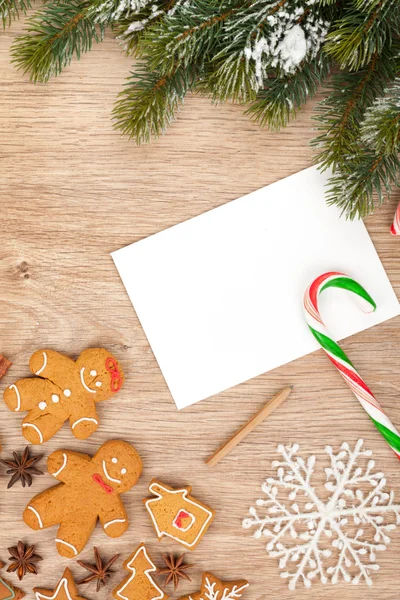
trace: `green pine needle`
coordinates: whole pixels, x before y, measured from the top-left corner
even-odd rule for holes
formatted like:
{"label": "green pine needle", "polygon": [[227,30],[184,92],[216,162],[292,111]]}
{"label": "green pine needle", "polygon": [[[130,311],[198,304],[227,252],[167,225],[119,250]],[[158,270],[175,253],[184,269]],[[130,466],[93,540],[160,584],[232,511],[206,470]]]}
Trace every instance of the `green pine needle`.
{"label": "green pine needle", "polygon": [[2,22],[3,28],[10,25],[13,20],[19,18],[20,14],[26,14],[27,10],[31,8],[32,4],[30,0],[0,0],[0,18]]}
{"label": "green pine needle", "polygon": [[369,151],[364,147],[360,147],[359,153],[351,160],[346,163],[341,163],[329,181],[327,196],[328,204],[337,206],[348,219],[363,218],[372,213],[376,207],[381,205],[385,198],[389,196],[395,186],[400,186],[400,161],[397,154],[376,154]]}
{"label": "green pine needle", "polygon": [[44,5],[41,10],[27,20],[27,33],[17,38],[13,44],[11,53],[16,67],[29,75],[32,82],[46,82],[53,76],[59,75],[65,66],[69,65],[74,55],[79,59],[81,54],[91,49],[93,41],[98,42],[102,39],[104,28],[102,24],[96,25],[90,9],[93,2],[74,0],[52,0]]}
{"label": "green pine needle", "polygon": [[396,24],[396,19],[393,20],[393,11],[398,11],[398,0],[380,0],[380,2],[358,2],[359,9],[355,8],[352,2],[347,3],[343,17],[335,22],[326,39],[325,52],[337,61],[342,69],[358,70],[363,68],[371,62],[373,56],[379,55],[383,51],[384,47],[390,45]]}
{"label": "green pine needle", "polygon": [[201,66],[207,61],[211,59],[218,49],[218,43],[223,32],[223,26],[235,12],[237,3],[223,2],[218,2],[211,0],[192,0],[191,5],[182,4],[179,13],[166,14],[165,18],[157,25],[149,28],[144,34],[140,41],[139,49],[141,56],[145,56],[149,64],[150,69],[165,74],[173,73],[177,67],[188,67],[194,64]]}
{"label": "green pine needle", "polygon": [[158,138],[174,120],[179,107],[183,104],[185,96],[194,83],[195,74],[192,69],[179,68],[172,74],[165,76],[158,73],[150,72],[146,65],[141,65],[128,80],[124,90],[120,94],[113,112],[116,128],[135,140],[137,144],[146,143],[153,138]]}
{"label": "green pine needle", "polygon": [[383,96],[386,89],[387,81],[395,78],[397,49],[391,45],[380,56],[374,56],[366,69],[350,73],[343,72],[334,76],[330,85],[331,94],[317,106],[315,119],[318,123],[317,129],[321,132],[319,136],[313,140],[312,144],[318,151],[317,160],[321,165],[323,169],[330,167],[334,169],[348,162],[358,150],[358,145],[360,134],[360,127],[366,109],[373,104],[375,98]]}
{"label": "green pine needle", "polygon": [[329,60],[325,57],[321,56],[310,63],[303,65],[302,69],[289,77],[275,78],[260,92],[257,100],[247,109],[246,114],[261,126],[266,126],[273,131],[277,131],[281,128],[286,126],[291,118],[294,118],[300,109],[308,99],[315,95],[319,86],[327,76],[329,72]]}
{"label": "green pine needle", "polygon": [[400,77],[398,77],[388,89],[385,98],[378,98],[371,107],[367,109],[364,120],[361,127],[361,138],[365,145],[380,153],[387,154],[395,154],[400,152]]}
{"label": "green pine needle", "polygon": [[214,102],[224,102],[231,101],[245,104],[256,99],[257,94],[255,82],[255,67],[254,62],[250,63],[246,58],[242,52],[231,57],[231,59],[222,62],[218,68],[217,61],[206,64],[204,69],[205,73],[202,79],[199,83],[198,87],[202,92],[210,95]]}

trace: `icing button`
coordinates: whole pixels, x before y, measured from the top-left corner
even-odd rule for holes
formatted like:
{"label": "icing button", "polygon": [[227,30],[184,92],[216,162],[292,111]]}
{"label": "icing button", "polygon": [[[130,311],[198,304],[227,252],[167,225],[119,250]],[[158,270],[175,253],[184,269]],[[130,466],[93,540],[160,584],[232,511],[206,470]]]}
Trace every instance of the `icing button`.
{"label": "icing button", "polygon": [[38,406],[40,410],[44,410],[47,406],[47,403],[45,401],[41,401],[38,405]]}
{"label": "icing button", "polygon": [[67,389],[66,388],[63,392],[66,397],[70,397],[71,395],[71,390]]}
{"label": "icing button", "polygon": [[101,381],[97,381],[95,384],[96,387],[100,387],[102,386],[102,382]]}
{"label": "icing button", "polygon": [[97,371],[95,370],[91,370],[90,373],[90,375],[94,377],[95,376],[97,375]]}
{"label": "icing button", "polygon": [[123,475],[126,474],[127,471],[126,468],[122,468],[121,470],[121,474]]}
{"label": "icing button", "polygon": [[55,394],[53,394],[51,398],[54,403],[58,403],[59,401],[59,396]]}

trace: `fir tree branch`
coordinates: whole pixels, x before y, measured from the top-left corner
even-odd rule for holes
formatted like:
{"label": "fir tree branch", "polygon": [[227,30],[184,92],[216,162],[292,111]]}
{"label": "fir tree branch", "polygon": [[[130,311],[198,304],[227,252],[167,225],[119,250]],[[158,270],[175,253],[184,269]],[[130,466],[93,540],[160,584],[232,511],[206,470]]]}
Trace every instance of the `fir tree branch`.
{"label": "fir tree branch", "polygon": [[192,68],[179,67],[176,71],[168,75],[163,75],[159,73],[150,71],[147,65],[141,65],[128,80],[125,88],[120,94],[112,115],[115,120],[115,127],[130,138],[134,138],[137,144],[146,143],[162,134],[175,118],[180,105],[183,104],[186,93],[190,90],[194,83],[195,73]]}
{"label": "fir tree branch", "polygon": [[65,66],[69,64],[75,55],[79,60],[81,54],[91,49],[93,41],[98,42],[102,40],[104,31],[104,24],[96,25],[92,12],[93,2],[89,0],[84,1],[74,0],[53,0],[48,2],[34,15],[27,22],[27,29],[28,33],[17,38],[12,47],[13,64],[24,73],[29,73],[32,82],[47,82],[50,77],[59,75]]}
{"label": "fir tree branch", "polygon": [[[139,46],[140,55],[146,57],[151,70],[157,70],[161,73],[166,74],[174,72],[176,68],[181,66],[186,67],[195,63],[200,65],[210,60],[216,49],[225,23],[239,8],[244,0],[236,0],[220,2],[215,0],[194,0],[189,4],[183,3],[180,10],[164,17],[157,26],[151,27],[144,33]],[[251,0],[245,0],[247,4]]]}
{"label": "fir tree branch", "polygon": [[371,107],[367,109],[364,120],[361,126],[361,139],[367,147],[372,148],[377,152],[381,154],[395,154],[400,152],[400,77],[398,77],[388,89],[384,98],[377,99]]}
{"label": "fir tree branch", "polygon": [[257,92],[257,87],[255,72],[255,65],[254,61],[250,62],[246,59],[243,53],[239,53],[236,55],[232,55],[226,60],[221,63],[219,67],[214,66],[215,60],[210,64],[208,69],[205,69],[205,74],[197,87],[201,91],[210,95],[214,102],[225,102],[229,100],[243,104],[256,100]]}
{"label": "fir tree branch", "polygon": [[385,45],[390,45],[392,37],[398,27],[398,0],[381,0],[374,2],[362,0],[358,2],[358,8],[351,3],[346,4],[343,17],[336,21],[327,37],[325,51],[337,61],[342,69],[357,70],[363,68],[371,62],[373,56],[379,55],[383,50]]}
{"label": "fir tree branch", "polygon": [[157,2],[149,2],[135,12],[129,11],[120,15],[116,21],[112,23],[113,29],[125,50],[127,55],[134,56],[138,55],[138,45],[146,29],[153,25],[157,24],[168,12],[181,3],[182,0],[160,0]]}
{"label": "fir tree branch", "polygon": [[375,98],[383,95],[386,88],[387,81],[394,80],[396,73],[396,66],[397,48],[392,45],[385,49],[380,56],[374,55],[370,63],[366,69],[353,73],[342,73],[334,76],[330,86],[331,92],[329,96],[316,107],[317,114],[315,118],[318,123],[318,130],[323,133],[312,141],[312,145],[318,150],[317,160],[321,165],[322,169],[339,165],[349,160],[357,150],[360,126],[365,110],[374,102]]}
{"label": "fir tree branch", "polygon": [[338,206],[343,214],[350,219],[365,217],[384,201],[385,197],[390,195],[394,186],[398,186],[400,182],[400,162],[397,154],[375,153],[360,147],[360,152],[349,161],[341,163],[329,180],[327,195],[327,204]]}
{"label": "fir tree branch", "polygon": [[27,10],[32,6],[31,0],[0,0],[0,18],[2,22],[4,28],[10,25],[13,20],[19,18],[20,14],[26,14]]}
{"label": "fir tree branch", "polygon": [[329,72],[329,59],[323,55],[318,57],[310,63],[307,63],[293,75],[270,80],[264,90],[259,92],[258,99],[247,109],[246,114],[261,126],[267,126],[274,132],[287,125],[290,119],[295,117],[299,110],[309,98],[315,95],[319,85],[323,83]]}

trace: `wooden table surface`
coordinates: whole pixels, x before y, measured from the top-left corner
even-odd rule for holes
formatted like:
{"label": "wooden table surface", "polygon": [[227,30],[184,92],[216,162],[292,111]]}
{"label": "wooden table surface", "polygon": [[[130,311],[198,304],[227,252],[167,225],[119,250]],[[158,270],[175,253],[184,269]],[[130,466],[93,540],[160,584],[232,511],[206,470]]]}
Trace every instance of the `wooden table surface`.
{"label": "wooden table surface", "polygon": [[[249,600],[298,598],[323,600],[341,595],[341,599],[395,600],[399,598],[398,560],[400,549],[400,530],[394,532],[388,551],[379,554],[380,571],[373,575],[374,586],[339,584],[334,588],[316,583],[308,590],[301,585],[292,593],[280,577],[276,559],[268,557],[262,540],[254,540],[240,523],[259,494],[263,479],[270,474],[278,443],[300,442],[303,455],[314,454],[321,457],[326,443],[336,448],[344,441],[354,444],[361,436],[373,451],[378,468],[386,473],[390,486],[400,499],[400,466],[321,350],[178,413],[110,256],[110,252],[271,183],[311,165],[312,102],[286,130],[272,134],[249,122],[239,106],[214,106],[200,97],[189,97],[176,123],[160,141],[140,148],[113,130],[109,113],[131,65],[111,35],[49,84],[33,86],[10,65],[9,49],[13,38],[23,29],[21,21],[0,34],[0,233],[0,260],[1,338],[0,351],[13,361],[13,367],[1,383],[1,391],[19,377],[28,375],[28,360],[33,350],[47,346],[76,357],[85,347],[105,346],[119,358],[127,375],[125,387],[116,398],[100,406],[101,426],[85,443],[74,440],[67,425],[37,453],[63,448],[92,452],[104,441],[117,436],[133,443],[144,460],[144,473],[138,485],[124,497],[132,526],[120,540],[107,539],[99,526],[80,558],[90,560],[94,543],[106,557],[121,552],[117,566],[142,541],[147,542],[157,565],[161,565],[161,551],[181,551],[177,545],[157,541],[141,501],[153,476],[173,485],[191,484],[195,495],[217,509],[216,519],[202,542],[186,559],[195,563],[192,584],[181,584],[181,594],[198,590],[202,570],[209,570],[224,579],[247,578],[252,585],[245,597]],[[0,559],[6,560],[8,547],[20,539],[35,544],[43,559],[38,577],[27,575],[21,585],[31,599],[33,586],[53,587],[68,564],[77,578],[85,576],[76,562],[60,558],[54,550],[55,528],[33,533],[21,520],[22,509],[31,497],[54,482],[46,472],[27,490],[18,485],[7,491],[5,469],[0,467]],[[400,427],[400,376],[399,367],[400,317],[347,340],[342,344],[395,422]],[[203,460],[275,393],[289,383],[295,386],[290,398],[212,471],[206,467]],[[400,295],[399,241],[388,234],[399,194],[367,221],[367,226],[395,290]],[[25,445],[20,432],[20,418],[1,405],[0,429],[3,459]],[[93,586],[80,586],[81,596],[103,599],[111,595],[104,590],[96,596]],[[122,570],[113,579],[115,584],[122,578]]]}

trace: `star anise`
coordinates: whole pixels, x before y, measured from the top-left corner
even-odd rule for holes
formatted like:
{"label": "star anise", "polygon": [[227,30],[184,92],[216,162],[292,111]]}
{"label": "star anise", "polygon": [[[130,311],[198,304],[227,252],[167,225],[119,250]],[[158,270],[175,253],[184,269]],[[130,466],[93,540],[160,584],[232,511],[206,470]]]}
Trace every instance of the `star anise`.
{"label": "star anise", "polygon": [[164,583],[164,586],[166,586],[172,581],[174,584],[174,590],[176,590],[178,586],[181,579],[185,579],[191,582],[190,578],[185,571],[186,571],[194,566],[193,564],[183,564],[185,553],[178,557],[174,557],[172,553],[168,554],[162,554],[166,567],[161,569],[157,569],[156,575],[166,575]]}
{"label": "star anise", "polygon": [[110,559],[104,564],[104,563],[96,546],[94,549],[95,565],[90,564],[82,561],[77,561],[78,564],[90,572],[91,574],[78,582],[78,584],[84,584],[92,581],[96,581],[96,592],[98,592],[102,587],[106,585],[108,579],[114,571],[110,568],[121,554],[117,554]]}
{"label": "star anise", "polygon": [[23,487],[27,484],[28,488],[32,483],[32,475],[41,475],[44,473],[35,467],[36,463],[41,459],[43,455],[36,456],[31,458],[30,455],[29,446],[27,446],[21,455],[13,451],[14,460],[0,460],[0,462],[10,468],[6,472],[8,475],[13,474],[7,486],[8,489],[12,487],[20,479]]}
{"label": "star anise", "polygon": [[43,560],[41,556],[35,554],[35,545],[27,546],[22,541],[18,541],[17,546],[7,548],[10,555],[9,560],[13,562],[8,567],[6,572],[13,572],[17,571],[18,580],[22,580],[25,574],[28,573],[37,574],[37,568],[35,563]]}

